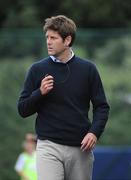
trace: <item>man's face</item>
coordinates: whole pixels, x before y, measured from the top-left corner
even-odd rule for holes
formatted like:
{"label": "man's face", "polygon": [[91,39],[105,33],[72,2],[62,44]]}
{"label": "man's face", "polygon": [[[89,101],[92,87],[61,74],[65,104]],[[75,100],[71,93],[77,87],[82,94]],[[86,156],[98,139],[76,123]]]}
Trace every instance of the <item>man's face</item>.
{"label": "man's face", "polygon": [[47,48],[49,56],[50,55],[52,55],[58,58],[63,54],[67,47],[66,44],[67,46],[66,42],[66,38],[64,41],[62,38],[58,33],[57,31],[49,30],[47,30],[46,35]]}

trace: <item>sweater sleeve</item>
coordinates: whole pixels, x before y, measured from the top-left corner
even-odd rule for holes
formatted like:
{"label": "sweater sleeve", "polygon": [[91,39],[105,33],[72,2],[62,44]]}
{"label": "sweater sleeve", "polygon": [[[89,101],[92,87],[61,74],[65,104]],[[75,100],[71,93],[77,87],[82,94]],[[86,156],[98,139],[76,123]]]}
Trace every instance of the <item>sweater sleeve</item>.
{"label": "sweater sleeve", "polygon": [[95,66],[94,66],[91,71],[91,83],[90,81],[91,87],[91,100],[93,107],[93,118],[91,127],[89,131],[90,132],[95,134],[97,138],[99,138],[104,130],[106,123],[108,119],[109,110],[109,106],[106,99],[104,90],[100,76]]}
{"label": "sweater sleeve", "polygon": [[28,72],[26,76],[23,89],[20,95],[20,97],[18,101],[18,110],[19,114],[23,117],[27,117],[31,115],[32,115],[38,111],[40,101],[43,97],[41,93],[39,88],[37,87],[36,86],[35,77],[33,76],[34,72],[33,67],[31,67]]}

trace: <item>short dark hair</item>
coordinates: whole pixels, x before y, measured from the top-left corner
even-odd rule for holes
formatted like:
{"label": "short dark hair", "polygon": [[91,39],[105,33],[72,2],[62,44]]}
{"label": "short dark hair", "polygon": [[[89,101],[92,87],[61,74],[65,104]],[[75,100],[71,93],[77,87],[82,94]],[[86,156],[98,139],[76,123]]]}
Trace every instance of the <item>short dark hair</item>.
{"label": "short dark hair", "polygon": [[71,36],[72,37],[71,44],[70,42],[69,46],[73,46],[72,45],[75,39],[76,29],[76,25],[73,20],[63,15],[59,15],[57,16],[53,16],[50,18],[45,19],[45,26],[44,24],[43,29],[46,33],[47,30],[53,30],[58,32],[62,38],[64,40],[67,36]]}

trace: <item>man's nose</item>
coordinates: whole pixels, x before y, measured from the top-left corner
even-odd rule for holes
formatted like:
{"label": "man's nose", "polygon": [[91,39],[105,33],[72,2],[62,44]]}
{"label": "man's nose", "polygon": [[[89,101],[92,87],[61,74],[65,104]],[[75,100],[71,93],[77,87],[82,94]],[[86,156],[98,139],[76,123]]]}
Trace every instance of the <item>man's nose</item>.
{"label": "man's nose", "polygon": [[48,38],[47,40],[47,44],[51,44],[51,38]]}

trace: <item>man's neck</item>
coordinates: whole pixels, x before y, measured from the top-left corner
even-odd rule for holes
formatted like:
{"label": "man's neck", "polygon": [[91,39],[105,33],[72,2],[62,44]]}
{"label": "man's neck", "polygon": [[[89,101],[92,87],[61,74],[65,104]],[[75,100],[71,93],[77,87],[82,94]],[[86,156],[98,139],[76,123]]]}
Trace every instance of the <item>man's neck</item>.
{"label": "man's neck", "polygon": [[74,55],[74,54],[71,48],[68,49],[59,56],[55,57],[56,59],[57,60],[63,63],[65,63],[69,61]]}

